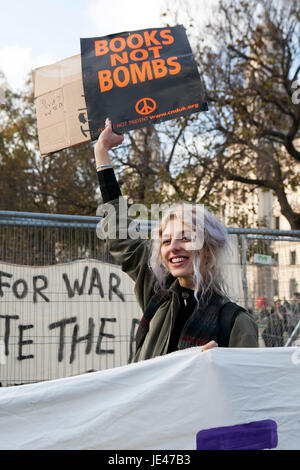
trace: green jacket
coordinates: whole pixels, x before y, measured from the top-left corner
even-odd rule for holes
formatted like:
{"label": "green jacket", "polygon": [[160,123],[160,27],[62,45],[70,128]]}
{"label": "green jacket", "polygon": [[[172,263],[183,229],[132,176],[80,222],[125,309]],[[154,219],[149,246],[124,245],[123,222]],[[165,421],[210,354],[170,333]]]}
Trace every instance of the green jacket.
{"label": "green jacket", "polygon": [[[149,301],[154,293],[154,287],[156,279],[148,263],[149,259],[150,245],[148,240],[127,238],[121,239],[115,237],[120,222],[124,228],[133,221],[127,218],[127,214],[122,215],[118,214],[118,199],[108,203],[115,208],[115,212],[112,210],[104,217],[101,224],[107,234],[107,240],[111,254],[121,266],[123,271],[127,273],[135,283],[135,294],[140,308],[144,311]],[[170,298],[161,305],[156,312],[150,323],[149,330],[143,343],[136,353],[134,358],[134,362],[147,359],[166,354],[167,353],[171,332],[175,319],[180,307],[179,297],[176,294],[179,288],[179,283],[176,279],[170,288],[171,294]],[[234,323],[231,333],[229,343],[229,347],[258,347],[258,331],[256,323],[248,314],[241,312],[237,317]]]}

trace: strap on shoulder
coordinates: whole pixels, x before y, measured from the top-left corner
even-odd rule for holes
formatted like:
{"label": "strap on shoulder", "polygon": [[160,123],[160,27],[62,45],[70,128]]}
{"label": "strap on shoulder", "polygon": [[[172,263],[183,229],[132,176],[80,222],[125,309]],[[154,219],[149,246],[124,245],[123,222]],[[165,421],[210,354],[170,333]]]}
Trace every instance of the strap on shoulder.
{"label": "strap on shoulder", "polygon": [[239,313],[244,312],[248,313],[244,308],[239,305],[232,302],[228,302],[224,304],[219,313],[219,324],[218,341],[218,346],[223,347],[228,347],[231,331],[235,321]]}
{"label": "strap on shoulder", "polygon": [[165,292],[161,288],[155,293],[153,294],[148,303],[146,307],[143,315],[139,324],[136,335],[136,349],[138,349],[142,343],[149,329],[149,324],[151,320],[160,306],[163,302],[165,300],[166,296]]}

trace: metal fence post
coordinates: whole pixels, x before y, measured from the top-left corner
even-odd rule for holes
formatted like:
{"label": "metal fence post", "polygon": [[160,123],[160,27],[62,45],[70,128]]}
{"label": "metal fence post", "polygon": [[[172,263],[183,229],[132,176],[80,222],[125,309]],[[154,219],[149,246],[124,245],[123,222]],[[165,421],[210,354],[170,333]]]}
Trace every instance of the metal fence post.
{"label": "metal fence post", "polygon": [[286,347],[291,346],[293,342],[298,336],[300,329],[300,319],[297,324],[291,334],[284,346]]}
{"label": "metal fence post", "polygon": [[247,276],[247,235],[242,235],[242,278],[243,290],[245,302],[245,308],[248,309],[248,297]]}

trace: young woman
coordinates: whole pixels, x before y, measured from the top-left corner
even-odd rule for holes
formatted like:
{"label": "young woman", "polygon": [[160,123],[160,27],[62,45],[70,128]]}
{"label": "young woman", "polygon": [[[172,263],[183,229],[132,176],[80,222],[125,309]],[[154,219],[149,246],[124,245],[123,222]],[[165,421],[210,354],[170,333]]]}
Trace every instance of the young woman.
{"label": "young woman", "polygon": [[102,227],[108,228],[108,241],[110,252],[121,265],[123,270],[134,280],[136,298],[144,314],[141,320],[137,334],[137,347],[134,361],[143,360],[193,346],[202,346],[202,350],[208,349],[217,345],[233,347],[258,347],[258,337],[256,324],[246,311],[238,305],[230,303],[225,291],[222,275],[222,257],[228,246],[226,230],[209,211],[194,205],[181,205],[171,208],[164,214],[151,243],[145,240],[128,236],[117,237],[119,225],[124,224],[124,215],[120,209],[121,192],[110,160],[109,149],[122,143],[124,137],[113,132],[111,122],[107,120],[106,125],[94,147],[97,172],[104,205],[100,209],[99,215],[107,214],[102,219],[99,236],[103,237]]}

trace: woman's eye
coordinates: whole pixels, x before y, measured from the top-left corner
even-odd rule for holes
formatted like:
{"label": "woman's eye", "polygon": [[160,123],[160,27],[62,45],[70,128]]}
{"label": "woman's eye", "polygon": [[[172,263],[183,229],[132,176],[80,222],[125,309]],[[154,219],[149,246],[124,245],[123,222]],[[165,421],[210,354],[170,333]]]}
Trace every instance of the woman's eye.
{"label": "woman's eye", "polygon": [[191,237],[190,237],[186,235],[187,236],[183,236],[182,239],[184,241],[191,241]]}
{"label": "woman's eye", "polygon": [[164,239],[166,240],[162,240],[162,244],[165,245],[166,245],[171,242],[170,241],[169,239]]}

